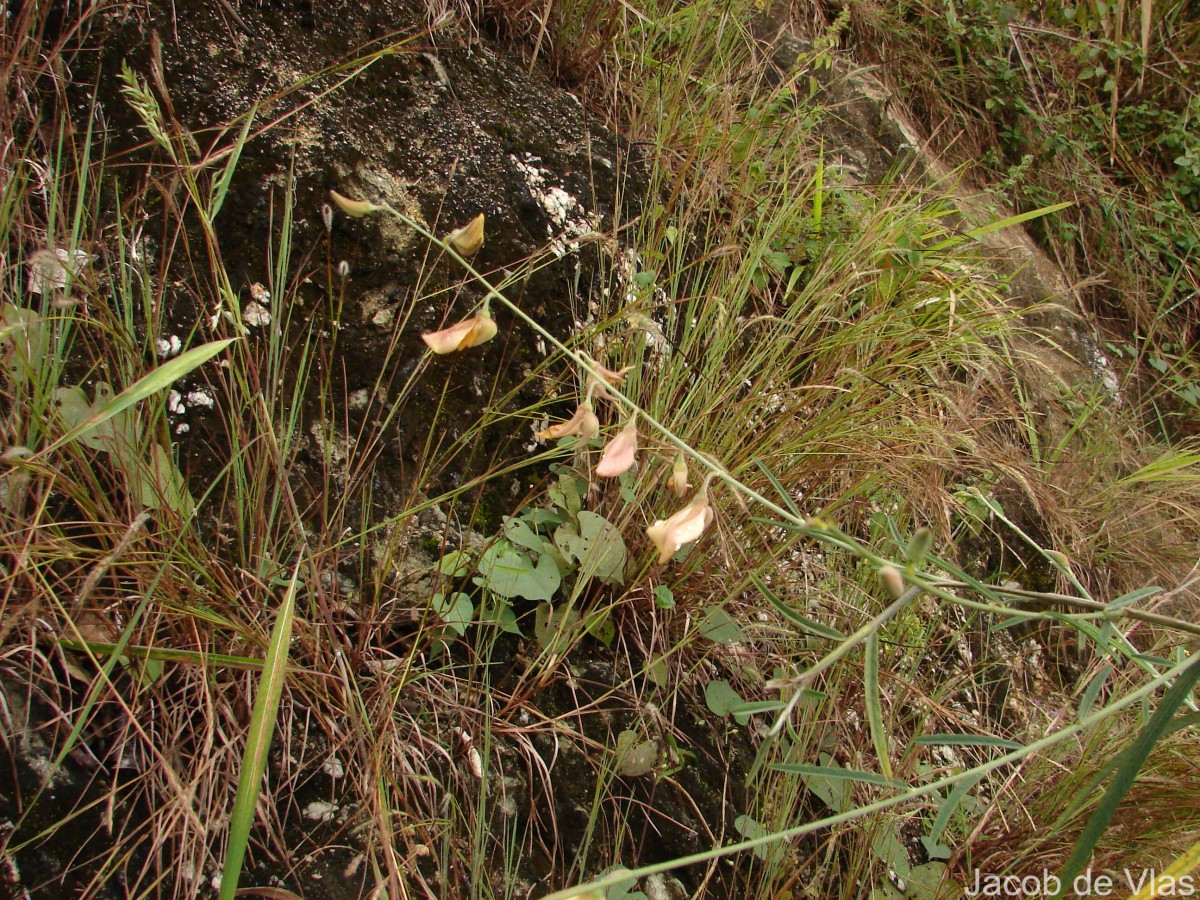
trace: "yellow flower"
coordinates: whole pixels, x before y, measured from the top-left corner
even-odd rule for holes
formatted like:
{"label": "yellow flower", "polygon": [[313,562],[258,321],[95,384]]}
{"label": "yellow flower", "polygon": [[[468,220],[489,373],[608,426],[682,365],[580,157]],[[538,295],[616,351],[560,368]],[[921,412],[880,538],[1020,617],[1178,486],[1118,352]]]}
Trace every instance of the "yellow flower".
{"label": "yellow flower", "polygon": [[484,230],[485,218],[484,214],[480,213],[464,226],[454,230],[447,236],[446,241],[460,254],[464,256],[471,256],[479,250],[484,240]]}
{"label": "yellow flower", "polygon": [[478,314],[440,331],[422,334],[422,339],[435,354],[447,354],[479,345],[493,338],[497,332],[497,324],[486,307]]}
{"label": "yellow flower", "polygon": [[595,470],[595,475],[602,477],[615,477],[629,470],[635,462],[638,446],[636,420],[635,414],[619,433],[607,443]]}
{"label": "yellow flower", "polygon": [[599,433],[599,422],[590,404],[581,404],[576,410],[571,419],[535,433],[535,437],[545,440],[553,440],[570,435],[578,435],[585,440],[597,437]]}
{"label": "yellow flower", "polygon": [[370,213],[385,209],[385,207],[361,200],[354,200],[343,195],[334,190],[330,190],[330,197],[343,212],[355,218],[360,218]]}
{"label": "yellow flower", "polygon": [[698,540],[713,520],[714,514],[709,506],[706,492],[702,489],[692,501],[666,520],[659,520],[647,528],[647,535],[659,551],[659,564],[665,564],[685,545]]}
{"label": "yellow flower", "polygon": [[667,484],[674,492],[677,496],[681,498],[686,495],[689,488],[688,480],[689,474],[685,455],[681,451],[678,455],[672,469],[672,473]]}

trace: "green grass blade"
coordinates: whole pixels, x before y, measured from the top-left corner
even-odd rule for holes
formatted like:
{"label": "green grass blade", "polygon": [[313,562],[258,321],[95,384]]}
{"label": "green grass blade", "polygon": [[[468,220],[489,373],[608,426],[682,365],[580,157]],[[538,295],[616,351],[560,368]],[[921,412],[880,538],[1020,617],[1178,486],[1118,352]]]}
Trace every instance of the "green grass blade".
{"label": "green grass blade", "polygon": [[995,747],[1010,750],[1018,749],[1022,746],[1019,742],[988,735],[976,735],[939,733],[915,738],[912,743],[920,745],[962,746],[969,747]]}
{"label": "green grass blade", "polygon": [[132,657],[165,662],[183,663],[205,667],[215,666],[260,671],[264,666],[263,660],[228,654],[177,649],[131,645],[120,647],[116,644],[66,639],[61,639],[56,642],[66,649],[90,653],[96,656],[124,655]]}
{"label": "green grass blade", "polygon": [[871,772],[834,767],[829,767],[812,764],[784,763],[770,765],[771,770],[785,773],[820,777],[838,780],[845,780],[881,786],[905,789],[909,787],[905,782],[896,779]]}
{"label": "green grass blade", "polygon": [[[1104,795],[1085,827],[1069,858],[1058,875],[1063,885],[1070,885],[1089,860],[1098,841],[1105,831],[1154,747],[1169,729],[1175,712],[1189,697],[1200,675],[1200,654],[1196,654],[1182,667],[1174,683],[1132,745]],[[1054,897],[1063,896],[1061,887]]]}
{"label": "green grass blade", "polygon": [[1163,885],[1172,885],[1180,881],[1200,865],[1200,841],[1197,841],[1174,861],[1157,879],[1153,879],[1134,896],[1129,900],[1152,900],[1156,897],[1171,896]]}
{"label": "green grass blade", "polygon": [[213,186],[212,191],[210,208],[208,213],[210,221],[216,218],[225,200],[242,152],[257,114],[259,105],[257,101],[246,114],[243,126],[233,146],[228,160],[225,165],[219,178]]}
{"label": "green grass blade", "polygon": [[298,583],[300,561],[292,575],[273,629],[257,697],[255,701],[230,824],[230,832],[220,890],[219,900],[232,900],[236,893],[256,804],[261,787],[286,671]]}
{"label": "green grass blade", "polygon": [[928,248],[927,252],[936,252],[952,248],[969,240],[978,239],[988,234],[1060,211],[1074,205],[1070,200],[1037,209],[993,222],[972,230],[963,235],[957,235]]}
{"label": "green grass blade", "polygon": [[92,416],[70,429],[50,445],[45,452],[49,453],[76,440],[93,429],[144,399],[168,388],[177,381],[229,346],[236,338],[229,338],[208,343],[190,350],[156,368],[119,393]]}
{"label": "green grass blade", "polygon": [[801,511],[792,498],[787,490],[761,459],[757,457],[752,457],[752,462],[756,465],[771,484],[780,498],[791,512],[798,517],[802,517]]}

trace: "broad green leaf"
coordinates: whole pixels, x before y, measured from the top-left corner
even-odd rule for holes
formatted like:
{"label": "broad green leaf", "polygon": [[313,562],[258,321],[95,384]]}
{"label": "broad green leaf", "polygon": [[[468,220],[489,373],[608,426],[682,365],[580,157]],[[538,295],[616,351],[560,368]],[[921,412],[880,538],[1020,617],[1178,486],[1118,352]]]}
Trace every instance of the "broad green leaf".
{"label": "broad green leaf", "polygon": [[892,870],[902,879],[907,879],[912,867],[904,841],[900,831],[900,819],[894,818],[889,821],[887,826],[877,829],[872,837],[872,850],[876,857]]}
{"label": "broad green leaf", "polygon": [[522,635],[516,616],[508,600],[497,595],[485,593],[481,600],[481,604],[478,614],[478,621],[481,626],[494,626],[513,634]]}
{"label": "broad green leaf", "polygon": [[550,600],[561,584],[561,576],[553,560],[546,556],[541,557],[536,567],[528,556],[506,541],[495,542],[484,551],[477,564],[480,578],[487,588],[502,597],[510,598],[519,596],[531,600]]}
{"label": "broad green leaf", "polygon": [[547,543],[546,539],[535,533],[523,519],[506,516],[503,519],[503,536],[510,542],[515,545],[535,552],[539,554],[543,553]]}
{"label": "broad green leaf", "polygon": [[[637,878],[629,878],[607,888],[603,896],[605,900],[646,900],[646,896],[641,890],[636,890]],[[610,875],[616,875],[629,869],[621,865],[615,865],[601,871],[597,877],[602,877]]]}
{"label": "broad green leaf", "polygon": [[839,774],[845,770],[833,762],[832,758],[827,752],[819,755],[818,773],[800,775],[808,790],[815,794],[825,805],[835,813],[844,813],[852,807],[852,781]]}
{"label": "broad green leaf", "polygon": [[644,670],[645,675],[658,687],[666,687],[670,678],[670,670],[666,658],[662,656],[659,656],[646,663]]}
{"label": "broad green leaf", "polygon": [[716,643],[734,643],[746,640],[746,636],[738,624],[721,608],[717,606],[712,606],[707,608],[705,617],[699,627],[699,633],[704,637]]}
{"label": "broad green leaf", "polygon": [[[168,450],[160,444],[151,445],[150,454],[148,480],[143,483],[141,489],[143,505],[149,508],[156,508],[163,503],[182,519],[189,519],[195,512],[195,502],[188,488],[187,482]],[[140,464],[137,471],[144,472]]]}
{"label": "broad green leaf", "polygon": [[432,601],[432,607],[444,624],[461,637],[474,619],[474,606],[469,596],[461,592],[454,592],[447,597],[441,593],[434,594]]}
{"label": "broad green leaf", "polygon": [[569,522],[559,526],[554,535],[554,543],[567,559],[577,561],[581,582],[594,577],[607,584],[619,585],[624,583],[627,552],[623,537],[618,529],[602,516],[588,511],[582,511],[577,514],[578,527]]}
{"label": "broad green leaf", "polygon": [[[715,714],[723,717],[731,713],[734,708],[745,705],[745,701],[730,684],[726,679],[709,681],[705,689],[705,698],[708,708]],[[745,725],[749,720],[750,714],[746,712],[733,714],[738,724]]]}
{"label": "broad green leaf", "polygon": [[585,617],[584,622],[586,632],[594,637],[607,647],[611,648],[616,636],[616,628],[608,609],[604,608],[593,611]]}
{"label": "broad green leaf", "polygon": [[563,515],[560,511],[537,508],[528,508],[521,512],[520,519],[531,528],[540,528],[547,526],[560,524],[565,520]]}
{"label": "broad green leaf", "polygon": [[935,860],[913,868],[906,879],[907,892],[906,896],[915,900],[957,900],[964,895],[962,886],[946,879],[947,865],[943,862]]}
{"label": "broad green leaf", "polygon": [[[95,425],[79,437],[80,444],[109,454],[115,466],[125,477],[129,492],[144,508],[155,509],[165,505],[184,519],[194,512],[194,503],[185,480],[167,449],[157,442],[143,451],[140,420],[135,409],[127,408]],[[53,396],[60,416],[68,429],[73,429],[98,417],[103,409],[113,402],[112,388],[101,381],[95,387],[95,399],[90,402],[80,386],[56,388]]]}
{"label": "broad green leaf", "polygon": [[469,554],[461,550],[454,550],[444,555],[438,562],[438,571],[443,575],[453,578],[461,578],[467,574],[470,560]]}
{"label": "broad green leaf", "polygon": [[637,777],[651,773],[654,769],[658,755],[658,744],[652,740],[638,741],[639,734],[631,730],[624,730],[618,737],[616,749],[616,769],[622,776]]}
{"label": "broad green leaf", "polygon": [[32,373],[40,371],[45,349],[42,318],[36,311],[16,306],[6,302],[0,308],[0,364],[7,373],[14,385],[22,385]]}
{"label": "broad green leaf", "polygon": [[[786,861],[788,846],[784,841],[775,841],[770,843],[765,843],[755,847],[754,852],[759,858],[771,865],[776,866],[782,865]],[[769,830],[756,820],[747,815],[740,815],[734,821],[734,828],[745,838],[752,840],[762,838],[770,834]]]}
{"label": "broad green leaf", "polygon": [[674,596],[670,588],[665,585],[658,585],[654,587],[652,592],[655,603],[659,608],[666,609],[671,609],[675,607],[676,603]]}
{"label": "broad green leaf", "polygon": [[[140,425],[135,411],[127,409],[87,429],[80,435],[79,442],[87,447],[107,452],[122,460],[136,454],[140,439]],[[94,387],[95,400],[89,401],[83,388],[78,386],[56,388],[52,397],[59,414],[69,431],[77,429],[96,418],[102,409],[114,399],[111,386],[104,382],[98,382]]]}
{"label": "broad green leaf", "polygon": [[938,814],[931,826],[929,833],[920,839],[930,857],[936,859],[948,859],[953,851],[941,843],[941,839],[952,817],[962,802],[980,780],[976,778],[968,778],[958,784],[940,804]]}
{"label": "broad green leaf", "polygon": [[580,615],[574,608],[567,606],[556,610],[548,601],[538,605],[535,616],[535,637],[543,650],[552,655],[559,655],[567,651],[574,639]]}

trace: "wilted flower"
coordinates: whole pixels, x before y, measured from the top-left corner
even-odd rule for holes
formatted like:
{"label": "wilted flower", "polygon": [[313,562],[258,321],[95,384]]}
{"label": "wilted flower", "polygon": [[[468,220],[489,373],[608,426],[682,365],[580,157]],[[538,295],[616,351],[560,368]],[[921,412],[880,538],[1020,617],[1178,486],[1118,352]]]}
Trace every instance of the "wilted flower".
{"label": "wilted flower", "polygon": [[460,254],[464,256],[471,256],[479,250],[484,240],[484,230],[485,218],[484,214],[480,213],[468,223],[460,228],[453,230],[446,238],[447,242]]}
{"label": "wilted flower", "polygon": [[664,564],[670,561],[677,551],[685,545],[698,540],[713,520],[714,515],[708,504],[707,492],[702,489],[691,502],[666,520],[659,520],[647,528],[647,535],[659,551],[659,563]]}
{"label": "wilted flower", "polygon": [[602,477],[615,477],[629,470],[635,462],[638,445],[635,414],[615,437],[611,439],[605,447],[595,470],[596,475]]}
{"label": "wilted flower", "polygon": [[589,403],[584,403],[577,408],[572,418],[564,422],[554,425],[535,433],[535,437],[545,440],[553,440],[570,435],[577,435],[587,440],[598,436],[600,427],[598,419]]}
{"label": "wilted flower", "polygon": [[622,384],[628,372],[632,370],[634,366],[626,366],[617,371],[607,368],[584,354],[580,354],[584,356],[596,374],[588,371],[586,381],[586,387],[589,395],[602,399],[614,399],[606,387]]}
{"label": "wilted flower", "polygon": [[362,200],[354,200],[343,195],[334,190],[330,190],[330,197],[343,212],[355,218],[360,218],[370,213],[387,208]]}
{"label": "wilted flower", "polygon": [[672,469],[672,473],[669,479],[668,484],[677,496],[681,498],[685,496],[689,488],[688,480],[689,474],[685,455],[681,451],[677,457]]}
{"label": "wilted flower", "polygon": [[440,331],[422,334],[422,339],[435,354],[447,354],[479,345],[493,338],[497,332],[497,326],[486,305],[478,314]]}

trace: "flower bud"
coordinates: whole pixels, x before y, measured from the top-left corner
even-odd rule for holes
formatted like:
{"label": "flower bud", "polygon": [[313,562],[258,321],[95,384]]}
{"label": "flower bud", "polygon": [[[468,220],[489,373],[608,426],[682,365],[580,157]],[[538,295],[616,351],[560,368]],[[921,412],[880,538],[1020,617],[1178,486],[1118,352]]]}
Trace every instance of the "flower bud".
{"label": "flower bud", "polygon": [[885,589],[893,599],[897,599],[905,592],[905,582],[903,577],[899,570],[895,567],[890,565],[883,565],[878,572],[878,576]]}
{"label": "flower bud", "polygon": [[467,224],[451,232],[445,240],[462,256],[471,256],[479,250],[484,240],[484,232],[485,216],[481,212]]}
{"label": "flower bud", "polygon": [[682,498],[686,495],[689,488],[688,480],[689,475],[686,457],[682,451],[678,454],[673,466],[671,475],[668,481],[668,485],[678,497]]}
{"label": "flower bud", "polygon": [[360,218],[370,213],[387,208],[362,200],[354,200],[343,195],[334,190],[330,190],[330,197],[339,208],[346,214],[356,218]]}

